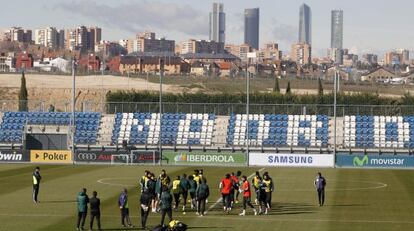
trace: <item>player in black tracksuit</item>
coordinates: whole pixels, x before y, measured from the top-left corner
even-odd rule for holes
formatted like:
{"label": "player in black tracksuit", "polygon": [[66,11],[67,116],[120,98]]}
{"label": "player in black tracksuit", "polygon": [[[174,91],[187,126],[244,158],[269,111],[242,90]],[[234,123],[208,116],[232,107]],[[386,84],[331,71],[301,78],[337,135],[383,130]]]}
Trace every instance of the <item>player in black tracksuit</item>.
{"label": "player in black tracksuit", "polygon": [[33,190],[32,195],[33,201],[36,205],[39,201],[38,200],[39,187],[40,187],[41,176],[39,170],[40,172],[40,168],[38,167],[36,167],[33,173],[33,177],[32,175],[33,181]]}
{"label": "player in black tracksuit", "polygon": [[140,198],[141,216],[141,223],[142,229],[146,229],[147,227],[146,225],[148,216],[149,214],[149,210],[152,200],[154,197],[153,193],[148,190],[144,190],[146,191],[143,191]]}
{"label": "player in black tracksuit", "polygon": [[98,229],[99,230],[101,230],[100,213],[100,200],[101,199],[97,198],[97,192],[95,191],[94,190],[92,198],[89,199],[90,209],[90,230],[93,230],[93,225],[95,217],[96,218]]}
{"label": "player in black tracksuit", "polygon": [[319,206],[323,206],[325,201],[325,194],[326,180],[319,171],[318,174],[314,182],[315,187],[317,191],[318,195]]}

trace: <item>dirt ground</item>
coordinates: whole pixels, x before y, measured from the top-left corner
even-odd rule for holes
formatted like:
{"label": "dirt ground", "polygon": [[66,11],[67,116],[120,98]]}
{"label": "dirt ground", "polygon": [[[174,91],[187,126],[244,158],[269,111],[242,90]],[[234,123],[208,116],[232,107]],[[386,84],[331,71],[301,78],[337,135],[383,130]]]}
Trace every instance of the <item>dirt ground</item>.
{"label": "dirt ground", "polygon": [[[108,91],[124,90],[149,91],[159,91],[158,77],[153,77],[148,81],[142,78],[131,78],[107,75],[94,75],[90,76],[76,76],[76,98],[79,103],[76,107],[84,107],[88,104],[88,109],[93,110],[103,109],[102,104],[106,101],[105,96]],[[31,102],[29,106],[33,109],[46,110],[50,104],[55,105],[56,109],[62,111],[70,110],[70,104],[72,97],[72,76],[33,74],[27,73],[26,78],[28,93],[28,97]],[[223,79],[203,81],[197,78],[193,79],[189,78],[175,79],[170,78],[166,78],[163,86],[163,91],[171,93],[180,93],[185,92],[189,93],[202,92],[208,93],[229,92],[242,92],[245,88],[245,84],[243,80],[230,81]],[[0,109],[5,110],[14,110],[17,106],[17,102],[21,79],[21,74],[0,74]],[[313,88],[310,84],[314,82],[298,82],[293,85],[292,91],[296,94],[317,94],[316,84]],[[251,80],[251,91],[272,92],[272,80],[259,80]],[[389,89],[384,92],[380,92],[380,95],[388,97],[400,97],[402,92],[397,92],[396,89]],[[351,89],[343,89],[348,93],[352,93]],[[281,88],[286,84],[281,80]],[[300,86],[307,83],[306,87]],[[281,93],[285,91],[285,89],[281,89]],[[325,89],[326,94],[329,88]],[[405,89],[409,91],[413,89]]]}
{"label": "dirt ground", "polygon": [[[26,84],[28,91],[28,97],[32,104],[28,107],[35,108],[46,108],[51,104],[55,105],[56,109],[63,111],[70,110],[69,106],[72,98],[72,76],[31,74],[26,74]],[[159,84],[148,82],[142,79],[106,75],[102,76],[76,76],[76,94],[77,102],[88,102],[88,105],[99,104],[105,101],[105,96],[107,92],[116,90],[159,91]],[[17,74],[1,74],[0,77],[0,108],[8,108],[12,109],[16,107],[21,81],[21,75]],[[163,85],[163,92],[183,92],[186,88],[173,85]],[[190,88],[190,92],[196,90]],[[100,109],[98,108],[89,108],[92,109]],[[96,107],[102,107],[97,105]]]}

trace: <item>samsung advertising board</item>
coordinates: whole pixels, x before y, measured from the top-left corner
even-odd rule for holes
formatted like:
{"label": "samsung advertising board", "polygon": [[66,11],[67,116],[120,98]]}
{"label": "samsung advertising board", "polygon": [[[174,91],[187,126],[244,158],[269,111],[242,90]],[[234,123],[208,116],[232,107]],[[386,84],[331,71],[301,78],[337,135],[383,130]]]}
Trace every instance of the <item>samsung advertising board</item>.
{"label": "samsung advertising board", "polygon": [[414,156],[404,155],[372,155],[356,154],[351,155],[336,155],[336,167],[357,168],[401,168],[399,169],[408,168],[414,168]]}
{"label": "samsung advertising board", "polygon": [[267,167],[271,166],[278,167],[334,167],[334,155],[330,154],[296,154],[274,153],[249,153],[249,166],[260,166]]}

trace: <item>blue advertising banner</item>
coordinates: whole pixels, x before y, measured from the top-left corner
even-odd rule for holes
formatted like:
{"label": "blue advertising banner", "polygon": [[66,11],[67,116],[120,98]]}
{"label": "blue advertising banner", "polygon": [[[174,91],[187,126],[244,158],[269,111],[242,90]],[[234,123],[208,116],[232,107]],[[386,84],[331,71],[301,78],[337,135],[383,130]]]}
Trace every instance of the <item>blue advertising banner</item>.
{"label": "blue advertising banner", "polygon": [[372,155],[355,154],[351,155],[336,155],[336,166],[339,167],[368,168],[414,168],[414,156],[402,155]]}

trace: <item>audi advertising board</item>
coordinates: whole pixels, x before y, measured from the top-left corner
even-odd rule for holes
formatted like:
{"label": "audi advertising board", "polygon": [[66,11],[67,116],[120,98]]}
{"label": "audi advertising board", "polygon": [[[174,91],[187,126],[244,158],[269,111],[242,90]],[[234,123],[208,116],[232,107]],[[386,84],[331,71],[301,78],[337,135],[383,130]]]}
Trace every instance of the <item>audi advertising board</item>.
{"label": "audi advertising board", "polygon": [[77,150],[75,157],[75,161],[79,162],[94,163],[127,163],[142,164],[146,164],[159,163],[160,159],[159,152],[151,151],[137,151],[135,150],[130,153],[126,151],[105,151]]}
{"label": "audi advertising board", "polygon": [[28,162],[30,159],[28,154],[26,154],[19,150],[0,150],[0,163],[3,162]]}

